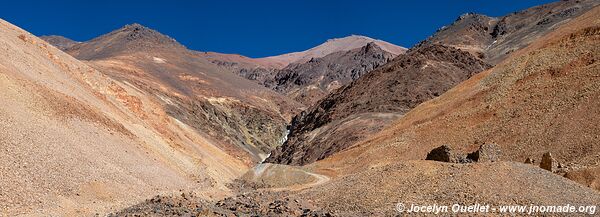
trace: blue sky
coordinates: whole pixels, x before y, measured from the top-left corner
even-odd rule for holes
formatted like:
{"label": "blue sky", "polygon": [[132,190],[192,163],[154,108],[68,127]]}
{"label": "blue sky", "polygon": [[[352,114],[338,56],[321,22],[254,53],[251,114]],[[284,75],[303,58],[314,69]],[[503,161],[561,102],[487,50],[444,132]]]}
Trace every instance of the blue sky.
{"label": "blue sky", "polygon": [[78,41],[85,41],[118,28],[126,24],[136,22],[157,30],[172,37],[191,49],[202,51],[213,51],[225,53],[236,53],[252,57],[260,57],[304,50],[319,44],[330,38],[344,37],[352,34],[363,35],[383,40],[406,47],[410,47],[435,32],[439,27],[449,24],[461,14],[468,12],[474,12],[494,16],[499,16],[536,5],[552,2],[547,0],[508,0],[496,1],[480,0],[428,1],[372,0],[368,1],[346,0],[257,0],[169,1],[78,1],[56,0],[54,1],[16,1],[4,2],[0,10],[0,17],[37,35],[62,35]]}

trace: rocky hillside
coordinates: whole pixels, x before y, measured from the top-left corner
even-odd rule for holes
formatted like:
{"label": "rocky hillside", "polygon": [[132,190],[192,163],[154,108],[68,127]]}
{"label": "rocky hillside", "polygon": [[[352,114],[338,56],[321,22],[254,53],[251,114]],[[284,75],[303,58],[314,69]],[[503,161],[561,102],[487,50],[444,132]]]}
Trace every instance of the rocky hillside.
{"label": "rocky hillside", "polygon": [[305,105],[312,105],[332,91],[357,79],[361,76],[386,63],[392,59],[395,55],[384,50],[375,43],[372,42],[362,47],[347,51],[342,51],[330,54],[320,58],[314,58],[307,62],[299,64],[295,63],[289,65],[282,70],[278,70],[273,78],[266,81],[266,85],[276,90]]}
{"label": "rocky hillside", "polygon": [[439,97],[419,105],[369,142],[396,147],[387,149],[387,154],[419,159],[425,157],[428,151],[443,144],[447,144],[459,151],[468,152],[473,150],[483,143],[496,143],[501,147],[505,160],[523,162],[529,157],[537,162],[545,152],[551,152],[557,160],[566,167],[595,165],[600,146],[594,145],[600,131],[596,125],[600,92],[598,77],[600,49],[597,45],[600,39],[600,19],[598,15],[599,7],[591,11],[539,40],[522,50],[515,52],[511,58],[486,71],[481,73],[466,81]]}
{"label": "rocky hillside", "polygon": [[318,46],[305,51],[287,54],[274,57],[260,58],[250,58],[239,55],[217,53],[213,52],[197,52],[201,57],[232,72],[283,94],[307,106],[313,104],[332,91],[356,79],[362,75],[387,62],[399,54],[404,53],[406,49],[383,41],[361,36],[351,36],[343,38],[330,40]]}
{"label": "rocky hillside", "polygon": [[[217,195],[229,191],[224,185],[239,176],[248,168],[248,164],[231,155],[204,132],[197,131],[164,106],[164,101],[150,89],[162,87],[158,84],[146,84],[146,89],[124,79],[114,79],[61,51],[23,30],[4,21],[0,20],[0,80],[0,145],[0,172],[1,176],[0,215],[16,216],[21,214],[39,216],[87,216],[114,210],[156,194],[183,189],[204,189],[202,195]],[[128,68],[131,74],[139,70]]]}
{"label": "rocky hillside", "polygon": [[[494,23],[496,19],[480,15],[468,14],[460,17],[452,26],[444,28],[431,37],[389,63],[331,94],[293,119],[288,142],[276,150],[267,161],[271,162],[297,164],[310,163],[350,146],[379,130],[388,123],[421,103],[438,96],[457,84],[488,67],[485,62],[496,62],[485,56],[483,52],[493,41],[490,35],[483,30],[492,28],[484,25]],[[560,20],[556,18],[551,22],[564,23],[574,16],[590,9],[594,2],[590,1],[568,1],[539,6],[507,16],[507,17],[519,15],[519,25],[535,25],[552,14],[574,7],[578,9],[568,16],[562,16]],[[554,28],[533,28],[507,32],[501,37],[507,37],[506,42],[500,41],[491,46],[510,46],[516,50],[548,32]],[[527,34],[532,37],[519,37],[520,34]],[[470,37],[454,37],[457,35],[466,35]]]}
{"label": "rocky hillside", "polygon": [[[496,64],[506,58],[510,53],[522,48],[549,32],[553,31],[561,25],[593,8],[600,2],[593,0],[566,0],[533,7],[522,11],[516,12],[500,17],[489,17],[485,15],[470,13],[462,15],[453,23],[449,26],[443,27],[432,36],[421,43],[416,47],[431,44],[442,44],[468,51],[492,64]],[[456,37],[458,35],[463,37]]]}
{"label": "rocky hillside", "polygon": [[190,126],[199,133],[204,134],[222,149],[250,164],[261,161],[274,147],[280,144],[281,138],[285,135],[287,122],[300,106],[293,102],[274,92],[233,74],[199,55],[198,52],[188,50],[173,39],[156,31],[134,23],[89,41],[80,43],[65,50],[78,59],[86,60],[91,65],[115,79],[119,80],[156,97],[169,115]]}
{"label": "rocky hillside", "polygon": [[293,119],[288,141],[273,152],[268,162],[300,165],[313,162],[324,158],[336,152],[344,149],[370,134],[379,130],[388,121],[397,117],[394,113],[404,113],[419,104],[440,95],[457,84],[467,79],[472,75],[490,67],[477,58],[468,53],[454,48],[437,45],[410,51],[387,64],[369,73],[347,86],[333,92],[317,104],[304,111]]}
{"label": "rocky hillside", "polygon": [[[599,147],[596,142],[600,131],[597,127],[600,97],[599,76],[600,6],[570,21],[511,54],[494,67],[472,75],[466,80],[442,93],[436,94],[435,89],[440,83],[429,86],[421,84],[414,86],[406,79],[392,80],[404,74],[410,77],[409,81],[436,81],[426,76],[440,70],[427,71],[435,66],[465,70],[489,66],[468,52],[444,45],[419,46],[331,95],[358,90],[348,89],[366,80],[382,77],[377,84],[392,90],[395,86],[384,83],[391,79],[390,83],[414,89],[423,86],[432,91],[416,95],[406,94],[390,94],[388,107],[382,106],[388,113],[365,112],[341,124],[333,122],[315,131],[323,132],[332,126],[353,127],[391,115],[403,113],[382,130],[344,150],[336,150],[324,159],[302,166],[295,166],[265,163],[258,165],[229,185],[236,195],[209,201],[188,192],[153,197],[115,213],[119,215],[236,215],[295,216],[392,216],[405,214],[411,205],[490,205],[488,216],[525,215],[525,213],[501,213],[499,207],[505,205],[537,205],[568,204],[577,207],[595,205],[600,201],[600,193],[588,187],[597,187]],[[404,107],[393,106],[394,99],[407,99],[408,103],[430,95],[426,93],[439,96],[421,103],[406,112]],[[532,215],[568,216],[597,214],[597,210],[588,209],[577,213],[533,213]],[[297,158],[289,158],[288,162],[304,164],[303,157],[324,153],[319,149],[306,149],[308,154]],[[369,106],[360,106],[370,100],[365,97],[360,105],[349,105],[365,111],[372,111]],[[470,215],[474,213],[453,213],[450,209],[437,215]],[[449,159],[465,155],[464,161],[442,160],[434,155]],[[332,138],[352,136],[337,134],[330,130]],[[439,73],[452,81],[451,72]],[[336,106],[330,104],[319,115]],[[319,120],[336,116],[319,116]],[[382,99],[372,97],[375,103]]]}
{"label": "rocky hillside", "polygon": [[[600,51],[600,7],[592,10],[534,42],[529,46],[512,54],[509,58],[491,69],[476,75],[437,98],[421,104],[381,132],[349,149],[338,153],[311,166],[326,174],[338,174],[341,178],[320,188],[311,190],[308,197],[317,198],[332,210],[349,210],[348,204],[356,206],[355,210],[372,211],[383,205],[371,201],[412,201],[420,203],[444,203],[458,200],[489,201],[493,204],[508,198],[527,205],[532,199],[534,204],[559,198],[555,203],[577,202],[567,198],[587,197],[578,200],[593,204],[599,201],[597,193],[586,187],[597,183],[597,165],[600,148],[597,141],[600,130],[597,125],[599,115],[600,91],[598,78]],[[501,160],[516,161],[512,163],[439,164],[422,161],[430,150],[446,143],[457,152],[468,153],[477,149],[483,143],[496,143],[501,149]],[[575,185],[558,175],[537,168],[544,152],[551,152],[564,171],[576,171],[567,176],[584,185]],[[519,189],[523,190],[526,183],[557,191],[539,194],[535,191],[525,193],[513,192],[505,197],[501,194]],[[520,164],[529,158],[536,162],[532,165]],[[362,190],[355,193],[349,188]],[[447,200],[446,194],[454,196]],[[516,183],[511,183],[515,180],[523,180]]]}
{"label": "rocky hillside", "polygon": [[246,57],[241,55],[231,54],[225,54],[213,52],[198,52],[199,56],[208,60],[212,63],[222,67],[240,76],[245,78],[256,82],[261,85],[266,86],[266,80],[272,80],[276,73],[280,70],[282,66],[276,62],[263,59],[259,59]]}

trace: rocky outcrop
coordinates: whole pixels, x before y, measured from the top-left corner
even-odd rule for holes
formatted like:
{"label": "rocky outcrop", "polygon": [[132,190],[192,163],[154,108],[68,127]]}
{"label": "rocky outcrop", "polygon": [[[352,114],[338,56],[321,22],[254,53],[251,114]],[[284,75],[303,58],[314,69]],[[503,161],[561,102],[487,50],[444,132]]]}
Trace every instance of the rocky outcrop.
{"label": "rocky outcrop", "polygon": [[481,145],[477,151],[470,153],[466,156],[466,158],[475,162],[495,162],[500,160],[501,155],[501,151],[499,146],[495,144],[491,143],[489,144],[485,144]]}
{"label": "rocky outcrop", "polygon": [[442,146],[436,148],[432,150],[428,153],[426,159],[424,160],[429,160],[436,161],[454,163],[459,163],[460,161],[459,157],[460,158],[457,154],[452,151],[450,147],[446,145],[442,145]]}
{"label": "rocky outcrop", "polygon": [[494,144],[483,144],[475,151],[466,155],[454,152],[448,145],[443,145],[432,150],[427,154],[426,160],[438,161],[442,162],[455,163],[460,163],[483,162],[495,162],[500,160],[501,151],[498,145]]}
{"label": "rocky outcrop", "polygon": [[534,164],[535,162],[535,160],[531,158],[528,157],[525,161],[524,163],[527,164]]}
{"label": "rocky outcrop", "polygon": [[558,162],[554,158],[550,152],[547,152],[543,154],[542,157],[540,164],[540,168],[553,172],[557,171],[558,167]]}

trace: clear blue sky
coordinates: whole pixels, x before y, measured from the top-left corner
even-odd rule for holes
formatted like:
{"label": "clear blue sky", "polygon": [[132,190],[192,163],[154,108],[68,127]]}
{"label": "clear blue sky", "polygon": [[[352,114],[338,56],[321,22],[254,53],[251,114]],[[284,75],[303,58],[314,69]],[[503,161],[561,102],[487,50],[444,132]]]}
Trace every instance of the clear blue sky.
{"label": "clear blue sky", "polygon": [[474,12],[494,16],[499,16],[536,5],[552,2],[548,0],[503,0],[499,1],[477,0],[417,1],[383,0],[265,0],[261,0],[161,1],[111,1],[69,1],[65,0],[45,1],[24,1],[15,0],[3,2],[0,11],[0,17],[37,35],[62,35],[78,41],[85,41],[118,28],[126,24],[136,22],[157,30],[172,37],[191,49],[202,51],[213,51],[227,53],[236,53],[252,57],[259,57],[304,50],[319,44],[330,38],[342,37],[353,34],[363,35],[383,40],[406,47],[410,47],[435,32],[439,27],[451,23],[459,15],[468,12]]}

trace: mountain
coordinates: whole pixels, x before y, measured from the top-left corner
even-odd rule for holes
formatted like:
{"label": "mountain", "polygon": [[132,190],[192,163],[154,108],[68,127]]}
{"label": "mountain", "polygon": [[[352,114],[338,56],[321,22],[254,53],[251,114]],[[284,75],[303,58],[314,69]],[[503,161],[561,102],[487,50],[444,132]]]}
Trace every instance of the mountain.
{"label": "mountain", "polygon": [[[395,55],[374,42],[281,66],[271,59],[254,59],[232,54],[192,51],[165,35],[138,24],[128,25],[86,42],[64,45],[65,40],[45,37],[56,46],[0,19],[0,127],[0,216],[385,216],[412,215],[406,210],[414,206],[447,206],[447,210],[434,215],[524,215],[537,205],[553,211],[557,205],[562,212],[534,212],[527,215],[595,215],[600,196],[600,125],[600,7],[589,1],[563,1],[535,7],[499,18],[471,14],[463,15],[452,24],[404,53]],[[239,76],[241,71],[264,81],[258,83]],[[517,210],[502,213],[501,206],[516,206]],[[490,211],[475,213],[471,209],[488,207]],[[289,97],[310,105],[307,109]],[[464,212],[455,213],[456,206],[463,206]],[[565,212],[565,206],[578,212]]]}
{"label": "mountain", "polygon": [[397,55],[385,51],[374,42],[370,42],[365,46],[348,51],[335,52],[320,58],[314,58],[305,63],[293,63],[281,70],[277,71],[273,78],[265,82],[268,86],[279,92],[284,94],[297,101],[305,105],[312,105],[332,91],[357,79],[361,76],[386,63]]}
{"label": "mountain", "polygon": [[[305,105],[312,105],[332,91],[356,79],[362,75],[387,62],[399,54],[404,53],[406,49],[380,40],[373,39],[363,36],[350,36],[343,38],[330,40],[318,46],[305,51],[287,54],[274,57],[260,58],[251,58],[234,54],[225,54],[213,52],[197,52],[201,57],[234,73],[272,89],[293,99]],[[300,58],[290,62],[281,62],[286,58]]]}
{"label": "mountain", "polygon": [[301,165],[313,162],[324,158],[338,151],[345,149],[369,135],[381,129],[383,125],[399,116],[393,113],[402,114],[419,104],[440,95],[455,85],[467,79],[474,74],[488,68],[487,64],[468,53],[457,49],[440,45],[434,45],[411,51],[398,57],[387,64],[365,75],[354,82],[335,91],[326,97],[317,104],[304,111],[293,119],[288,140],[270,155],[266,162]]}
{"label": "mountain", "polygon": [[493,68],[476,75],[437,98],[419,105],[385,130],[370,139],[369,143],[384,146],[392,144],[395,148],[389,148],[386,154],[403,156],[409,158],[422,158],[432,149],[442,144],[448,144],[457,151],[471,151],[483,143],[496,143],[501,147],[505,160],[524,162],[527,158],[538,159],[546,152],[551,152],[564,167],[591,166],[595,165],[600,148],[594,141],[599,137],[600,129],[596,126],[600,93],[597,73],[599,68],[600,49],[597,45],[600,39],[600,8],[597,7],[536,41],[524,49],[515,52],[510,57]]}
{"label": "mountain", "polygon": [[52,35],[48,35],[50,36],[40,36],[40,40],[41,39],[58,48],[62,50],[63,50],[75,45],[75,44],[80,43],[62,36]]}
{"label": "mountain", "polygon": [[[588,183],[598,183],[597,169],[591,169],[584,173],[576,173],[569,177],[578,178],[584,185],[575,184],[560,176],[540,169],[537,164],[522,164],[528,157],[539,163],[543,153],[550,151],[566,171],[597,167],[600,146],[597,142],[600,131],[598,124],[600,96],[599,80],[600,62],[600,7],[596,7],[535,41],[525,48],[514,52],[506,59],[493,68],[480,73],[463,82],[439,97],[419,105],[382,131],[351,148],[305,167],[311,171],[335,177],[333,181],[302,193],[305,199],[314,200],[320,206],[329,209],[361,214],[360,212],[391,213],[393,204],[384,204],[379,201],[402,202],[409,204],[482,203],[497,204],[510,203],[537,204],[567,203],[582,204],[600,200],[598,191],[590,191]],[[478,148],[483,143],[495,143],[500,147],[502,154],[501,160],[514,162],[458,164],[423,161],[430,150],[446,143],[457,152],[468,153]],[[548,191],[540,194],[537,190],[523,190],[542,187]]]}
{"label": "mountain", "polygon": [[[494,63],[493,59],[487,58],[468,46],[483,47],[489,34],[481,31],[481,24],[490,22],[496,19],[480,15],[462,15],[449,27],[445,28],[387,64],[332,93],[294,118],[291,127],[288,141],[273,152],[267,162],[292,164],[296,165],[310,163],[349,147],[377,132],[384,126],[421,103],[439,96],[455,85],[467,79],[472,75],[489,67],[487,63]],[[594,3],[589,1],[568,1],[539,6],[509,15],[507,17],[519,15],[519,20],[525,20],[518,25],[530,24],[534,25],[549,17],[555,17],[552,22],[565,23],[574,16],[590,9]],[[529,37],[518,37],[523,31],[509,31],[501,37],[511,40],[495,42],[500,46],[512,46],[515,50],[550,31],[544,27],[526,31]],[[551,14],[564,14],[565,8],[580,8],[566,16],[554,16]],[[453,37],[457,35],[465,35],[469,37]],[[497,56],[501,59],[505,56]]]}
{"label": "mountain", "polygon": [[189,50],[171,38],[139,24],[131,24],[86,42],[81,43],[67,49],[66,52],[79,59],[86,60],[88,64],[117,80],[124,82],[155,97],[165,109],[168,114],[210,138],[222,149],[244,161],[249,165],[260,161],[277,145],[286,132],[286,124],[291,117],[301,106],[272,91],[240,77],[202,57],[198,52]]}
{"label": "mountain", "polygon": [[[496,64],[506,58],[510,53],[522,48],[544,35],[556,29],[561,25],[593,8],[599,2],[592,0],[569,0],[565,1],[559,1],[534,7],[513,13],[500,17],[489,17],[485,15],[470,13],[462,15],[453,23],[447,27],[443,27],[432,36],[418,45],[417,46],[432,44],[442,44],[454,47],[468,51],[492,64]],[[460,34],[463,37],[455,37]]]}
{"label": "mountain", "polygon": [[141,52],[161,50],[167,50],[186,51],[185,47],[177,42],[176,40],[170,37],[136,23],[127,25],[119,29],[85,42],[68,48],[65,51],[79,59],[85,60],[100,59],[112,57],[120,55],[127,55],[134,52]]}
{"label": "mountain", "polygon": [[259,59],[278,63],[282,68],[292,63],[304,63],[309,61],[310,59],[315,58],[323,57],[329,54],[341,51],[347,51],[362,47],[370,43],[374,43],[387,52],[397,55],[405,52],[405,48],[383,41],[370,38],[365,36],[353,35],[341,38],[330,39],[319,45],[305,51],[297,52],[262,58]]}
{"label": "mountain", "polygon": [[[171,88],[165,84],[149,84],[150,76],[140,77],[137,81],[113,78],[94,68],[103,64],[87,63],[78,60],[25,31],[0,19],[0,48],[4,51],[0,58],[0,101],[3,105],[0,109],[0,161],[1,215],[13,216],[22,215],[87,216],[96,213],[107,213],[156,194],[186,189],[201,189],[207,195],[218,195],[228,191],[225,184],[238,177],[248,169],[249,164],[231,155],[204,132],[196,130],[180,116],[174,116],[172,110],[165,107],[165,101],[174,99],[178,91],[174,90],[168,95],[154,95],[163,93],[152,89]],[[136,75],[140,70],[128,65],[124,77]],[[266,97],[272,92],[264,90]],[[113,59],[113,64],[123,64]],[[249,109],[255,115],[262,114]]]}

